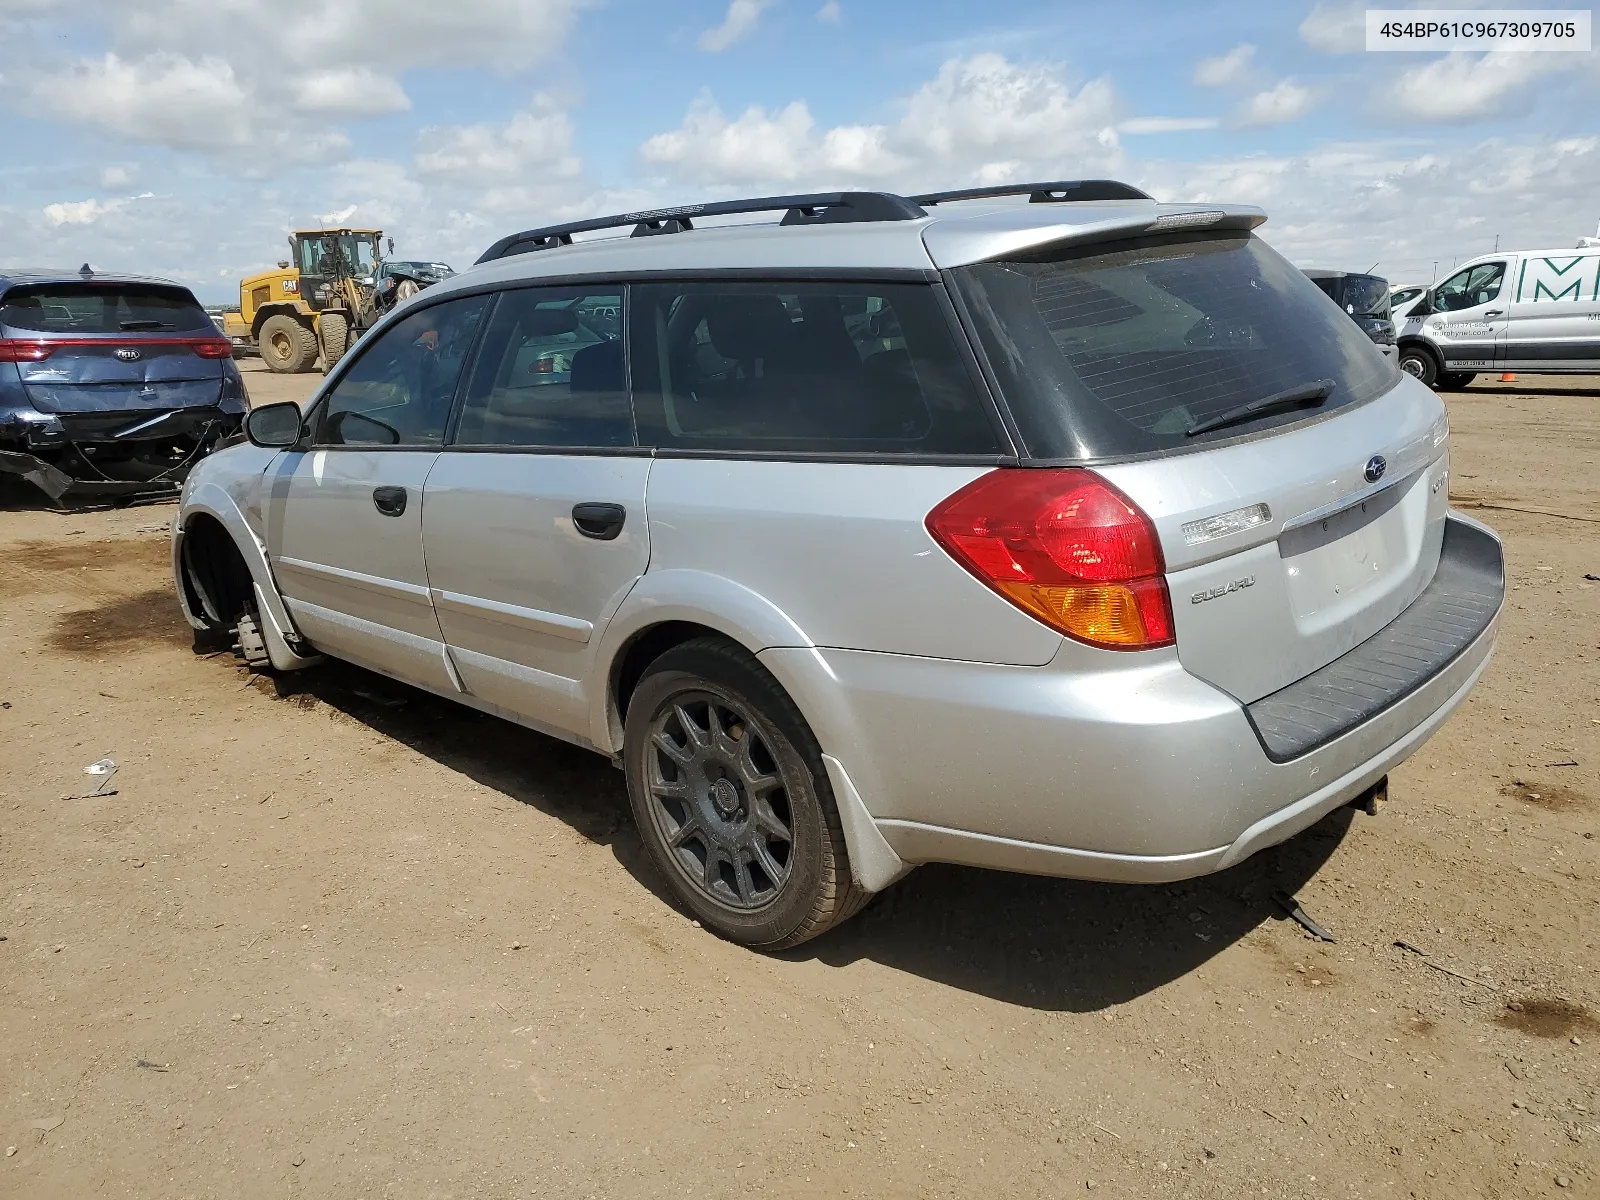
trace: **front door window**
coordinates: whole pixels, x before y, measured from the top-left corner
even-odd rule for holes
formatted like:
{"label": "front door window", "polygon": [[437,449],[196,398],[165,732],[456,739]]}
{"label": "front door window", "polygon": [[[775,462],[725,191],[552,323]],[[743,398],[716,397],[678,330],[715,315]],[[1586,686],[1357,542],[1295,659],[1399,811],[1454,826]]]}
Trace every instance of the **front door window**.
{"label": "front door window", "polygon": [[328,397],[319,420],[316,441],[319,445],[406,446],[441,446],[457,380],[487,303],[485,296],[472,296],[433,305],[412,314],[383,332],[375,343],[363,349]]}
{"label": "front door window", "polygon": [[1435,293],[1434,307],[1442,313],[1478,307],[1494,301],[1500,293],[1505,271],[1504,262],[1481,264],[1458,272],[1439,285]]}

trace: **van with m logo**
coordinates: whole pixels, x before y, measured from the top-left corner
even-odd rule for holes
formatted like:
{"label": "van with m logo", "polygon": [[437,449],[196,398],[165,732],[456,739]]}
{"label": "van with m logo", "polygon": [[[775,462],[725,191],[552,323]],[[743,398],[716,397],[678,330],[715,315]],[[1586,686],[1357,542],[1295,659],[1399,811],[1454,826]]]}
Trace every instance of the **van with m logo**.
{"label": "van with m logo", "polygon": [[1434,386],[1461,388],[1479,371],[1509,371],[1532,374],[1600,374],[1600,239],[1584,238],[1575,249],[1490,254],[1469,261],[1432,289],[1411,309],[1399,334],[1401,368]]}

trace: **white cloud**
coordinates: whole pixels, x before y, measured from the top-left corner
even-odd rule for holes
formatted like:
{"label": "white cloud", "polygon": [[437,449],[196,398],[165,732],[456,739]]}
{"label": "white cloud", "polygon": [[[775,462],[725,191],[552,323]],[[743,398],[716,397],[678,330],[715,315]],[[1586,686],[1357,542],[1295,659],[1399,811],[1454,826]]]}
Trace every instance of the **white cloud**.
{"label": "white cloud", "polygon": [[40,79],[33,88],[34,97],[57,114],[86,123],[98,124],[114,133],[163,142],[184,149],[220,149],[239,142],[247,124],[246,94],[229,63],[215,56],[194,60],[180,54],[162,51],[132,62],[110,51],[102,59],[83,61],[61,74]]}
{"label": "white cloud", "polygon": [[1357,4],[1318,2],[1298,26],[1301,40],[1313,48],[1329,54],[1347,54],[1363,51],[1365,47],[1365,9],[1370,6],[1358,0]]}
{"label": "white cloud", "polygon": [[677,129],[651,136],[641,147],[641,158],[698,182],[740,183],[805,181],[820,188],[830,182],[869,183],[908,187],[953,185],[964,180],[1011,178],[1021,171],[1040,171],[1055,179],[1069,163],[1075,175],[1103,169],[1116,156],[1115,96],[1107,79],[1088,81],[1074,91],[1058,67],[1016,65],[996,53],[946,61],[935,76],[904,101],[901,119],[891,124],[858,124],[819,128],[803,100],[773,112],[755,105],[731,121],[708,96],[696,100]]}
{"label": "white cloud", "polygon": [[400,80],[406,71],[421,67],[485,67],[522,70],[558,54],[579,12],[594,0],[477,0],[451,5],[429,0],[347,0],[331,6],[321,0],[81,0],[71,5],[58,0],[0,0],[17,11],[81,24],[98,14],[108,20],[111,46],[103,56],[64,64],[52,51],[26,55],[12,83],[20,83],[42,113],[124,138],[220,158],[247,174],[275,174],[281,167],[325,163],[348,156],[350,143],[341,123],[405,110],[411,105]]}
{"label": "white cloud", "polygon": [[827,0],[817,12],[816,16],[817,20],[828,23],[839,23],[842,19],[842,10],[838,0]]}
{"label": "white cloud", "polygon": [[315,71],[301,78],[297,83],[294,104],[301,111],[339,116],[379,116],[409,109],[412,104],[398,81],[391,77],[380,75],[367,66],[354,65]]}
{"label": "white cloud", "polygon": [[1312,90],[1288,78],[1271,87],[1252,96],[1241,105],[1237,116],[1241,125],[1260,126],[1282,124],[1299,119],[1314,107],[1316,98]]}
{"label": "white cloud", "polygon": [[554,179],[569,180],[579,174],[582,162],[573,152],[574,132],[568,114],[555,97],[542,93],[535,96],[528,109],[512,117],[503,127],[484,124],[424,127],[419,134],[415,159],[419,175],[457,185],[497,185],[537,183]]}
{"label": "white cloud", "polygon": [[1531,106],[1531,98],[1519,92],[1536,77],[1577,65],[1571,55],[1518,52],[1491,52],[1483,55],[1451,54],[1405,70],[1387,94],[1386,104],[1395,115],[1422,121],[1457,122],[1489,117],[1501,119],[1526,113]]}
{"label": "white cloud", "polygon": [[99,180],[102,188],[112,188],[125,187],[132,183],[138,169],[136,164],[110,164],[101,169]]}
{"label": "white cloud", "polygon": [[679,129],[651,136],[640,148],[645,162],[677,167],[692,175],[716,181],[791,180],[821,164],[833,168],[822,142],[831,137],[835,148],[848,148],[858,160],[876,151],[876,137],[871,127],[854,127],[831,130],[820,140],[806,103],[797,101],[772,114],[756,105],[731,122],[707,95],[693,102]]}
{"label": "white cloud", "polygon": [[1249,43],[1242,43],[1222,55],[1203,59],[1196,66],[1193,77],[1195,84],[1205,87],[1224,87],[1244,82],[1250,74],[1257,46]]}
{"label": "white cloud", "polygon": [[229,55],[266,69],[274,65],[293,73],[365,62],[399,72],[419,66],[525,68],[558,54],[586,0],[479,0],[445,5],[434,0],[346,0],[334,5],[318,0],[145,0],[131,5],[118,0],[116,7],[121,38],[142,48],[225,46]]}
{"label": "white cloud", "polygon": [[770,5],[770,0],[730,0],[725,16],[721,24],[703,31],[696,42],[701,50],[713,53],[724,51],[754,32],[761,14]]}
{"label": "white cloud", "polygon": [[54,228],[65,225],[84,226],[91,225],[106,215],[120,210],[129,202],[125,199],[115,199],[104,201],[95,198],[81,201],[58,202],[46,205],[42,211],[46,219]]}
{"label": "white cloud", "polygon": [[1220,121],[1213,117],[1180,118],[1174,117],[1143,117],[1124,120],[1116,126],[1117,133],[1133,135],[1211,130],[1219,127]]}

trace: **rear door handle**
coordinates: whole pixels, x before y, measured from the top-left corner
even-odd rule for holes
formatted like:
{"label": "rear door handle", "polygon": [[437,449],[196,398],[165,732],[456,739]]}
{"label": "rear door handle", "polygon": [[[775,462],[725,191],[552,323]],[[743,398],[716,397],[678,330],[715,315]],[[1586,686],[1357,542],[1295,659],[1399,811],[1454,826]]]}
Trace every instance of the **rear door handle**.
{"label": "rear door handle", "polygon": [[575,528],[584,536],[597,540],[613,540],[621,534],[626,518],[626,511],[623,506],[611,503],[586,502],[575,505],[572,510],[572,518]]}
{"label": "rear door handle", "polygon": [[381,486],[374,489],[372,495],[374,506],[380,514],[391,517],[399,517],[404,513],[407,505],[407,489],[401,486]]}

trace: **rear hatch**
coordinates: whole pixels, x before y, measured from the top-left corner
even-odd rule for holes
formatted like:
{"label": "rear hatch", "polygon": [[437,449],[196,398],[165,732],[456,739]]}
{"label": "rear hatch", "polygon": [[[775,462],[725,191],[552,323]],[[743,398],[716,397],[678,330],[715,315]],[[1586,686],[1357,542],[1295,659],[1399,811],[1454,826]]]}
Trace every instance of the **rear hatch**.
{"label": "rear hatch", "polygon": [[170,285],[84,281],[28,285],[11,288],[0,303],[0,336],[26,348],[14,356],[29,401],[41,411],[52,413],[156,412],[218,404],[225,372],[214,323],[187,289]]}
{"label": "rear hatch", "polygon": [[1312,282],[1251,235],[1200,234],[1107,244],[959,268],[952,274],[1032,459],[1096,469],[1152,518],[1164,553],[1178,654],[1186,669],[1247,704],[1295,682],[1366,640],[1400,614],[1432,579],[1438,562],[1447,502],[1447,429],[1442,404],[1428,389],[1398,374],[1360,329],[1327,302]]}

